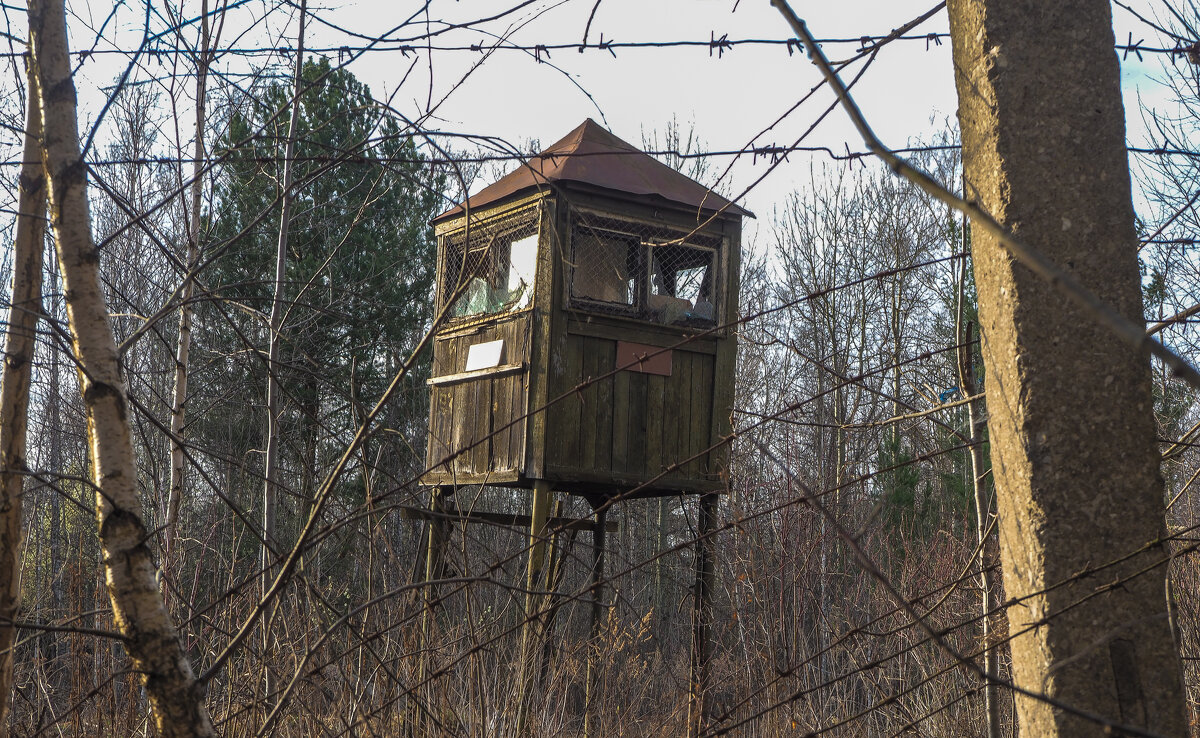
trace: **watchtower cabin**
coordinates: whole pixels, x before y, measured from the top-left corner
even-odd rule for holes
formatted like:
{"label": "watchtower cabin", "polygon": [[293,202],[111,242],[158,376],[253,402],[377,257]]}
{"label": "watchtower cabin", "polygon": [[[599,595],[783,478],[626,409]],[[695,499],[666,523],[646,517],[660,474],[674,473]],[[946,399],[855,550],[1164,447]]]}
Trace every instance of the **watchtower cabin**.
{"label": "watchtower cabin", "polygon": [[540,482],[558,491],[585,496],[595,506],[613,494],[656,495],[720,491],[727,462],[734,368],[741,220],[748,213],[588,120],[545,151],[434,221],[438,240],[437,305],[445,314],[434,342],[431,414],[425,485],[443,487],[481,484],[530,488]]}

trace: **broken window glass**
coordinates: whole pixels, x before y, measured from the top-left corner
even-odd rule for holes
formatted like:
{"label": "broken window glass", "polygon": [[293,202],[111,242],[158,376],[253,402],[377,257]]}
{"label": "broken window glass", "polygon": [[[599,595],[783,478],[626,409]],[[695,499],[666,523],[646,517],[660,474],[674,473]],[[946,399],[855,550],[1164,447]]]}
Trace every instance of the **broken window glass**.
{"label": "broken window glass", "polygon": [[451,318],[464,318],[497,314],[522,309],[531,306],[536,273],[538,236],[536,218],[519,227],[484,225],[473,228],[469,245],[465,244],[462,234],[446,238],[442,289],[443,301],[453,301],[448,313]]}
{"label": "broken window glass", "polygon": [[571,297],[575,306],[589,311],[619,314],[668,325],[693,326],[715,325],[717,314],[717,249],[721,239],[712,236],[687,233],[597,216],[582,215],[576,219],[572,243]]}
{"label": "broken window glass", "polygon": [[580,229],[575,233],[574,250],[575,258],[572,283],[572,294],[576,299],[604,303],[610,308],[627,309],[635,306],[640,302],[638,293],[640,280],[638,254],[640,247],[638,240],[627,235],[595,229]]}
{"label": "broken window glass", "polygon": [[707,249],[683,245],[651,246],[651,293],[648,305],[651,318],[657,322],[669,324],[710,324],[715,321],[715,313],[713,289],[713,252]]}

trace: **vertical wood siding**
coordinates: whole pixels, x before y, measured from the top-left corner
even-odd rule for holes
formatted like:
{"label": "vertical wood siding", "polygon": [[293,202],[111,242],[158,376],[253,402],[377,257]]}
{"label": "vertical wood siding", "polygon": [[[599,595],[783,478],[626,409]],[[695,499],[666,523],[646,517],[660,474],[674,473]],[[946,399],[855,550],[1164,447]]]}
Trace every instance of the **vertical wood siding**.
{"label": "vertical wood siding", "polygon": [[[525,453],[525,419],[518,419],[527,412],[528,374],[527,370],[491,378],[480,378],[432,388],[430,434],[426,465],[434,471],[446,471],[446,466],[438,464],[453,454],[462,451],[452,462],[455,474],[506,472],[521,469]],[[434,351],[433,376],[438,377],[464,372],[469,346],[502,338],[505,342],[503,363],[528,363],[529,314],[500,323],[484,326],[476,333],[437,340]]]}
{"label": "vertical wood siding", "polygon": [[[678,463],[679,468],[669,472],[663,480],[712,480],[716,472],[708,449],[712,442],[715,355],[678,349],[674,351],[672,376],[664,376],[625,371],[589,384],[552,407],[548,413],[547,464],[561,474],[568,469],[577,469],[583,478],[608,473],[625,478],[652,479]],[[616,340],[568,333],[552,366],[552,382],[556,396],[615,369]]]}

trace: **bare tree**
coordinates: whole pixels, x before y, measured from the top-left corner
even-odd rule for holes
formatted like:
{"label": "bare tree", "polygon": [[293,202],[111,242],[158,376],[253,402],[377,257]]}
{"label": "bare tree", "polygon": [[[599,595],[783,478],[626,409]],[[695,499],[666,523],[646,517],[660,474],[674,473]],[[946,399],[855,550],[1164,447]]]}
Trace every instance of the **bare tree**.
{"label": "bare tree", "polygon": [[201,41],[196,56],[196,94],[194,159],[190,189],[190,217],[182,288],[180,292],[180,310],[171,411],[170,439],[171,447],[169,495],[163,534],[165,556],[170,556],[173,551],[180,506],[184,491],[184,445],[183,436],[185,426],[189,360],[193,315],[192,297],[195,291],[195,271],[199,265],[204,164],[207,84],[208,69],[212,61],[208,0],[201,2]]}
{"label": "bare tree", "polygon": [[[277,540],[276,510],[280,485],[279,448],[282,438],[280,429],[281,389],[279,378],[285,296],[286,264],[293,193],[292,188],[296,128],[300,113],[302,81],[304,32],[307,12],[307,2],[301,0],[290,117],[284,155],[282,181],[280,185],[281,210],[277,244],[274,287],[269,320],[267,402],[267,444],[264,469],[263,522],[264,537],[261,552],[262,581],[261,592],[265,598],[272,581],[275,554],[271,547]],[[268,694],[273,691],[270,666],[264,661],[265,690]],[[264,656],[271,650],[270,629],[265,627],[262,632]]]}
{"label": "bare tree", "polygon": [[29,4],[30,37],[44,137],[42,153],[48,186],[51,218],[66,295],[69,320],[87,418],[96,514],[106,579],[116,624],[149,697],[155,728],[164,736],[211,736],[215,733],[204,704],[203,695],[159,591],[140,504],[129,420],[129,409],[117,351],[99,279],[98,259],[91,233],[85,180],[76,122],[76,101],[67,41],[63,2],[32,0]]}
{"label": "bare tree", "polygon": [[41,128],[37,80],[30,65],[27,76],[27,115],[19,193],[17,232],[14,245],[13,288],[5,340],[3,374],[0,380],[0,735],[7,736],[12,685],[15,625],[21,606],[20,575],[23,548],[23,489],[27,471],[26,444],[31,373],[37,326],[41,311],[42,256],[45,245],[46,186],[40,151]]}

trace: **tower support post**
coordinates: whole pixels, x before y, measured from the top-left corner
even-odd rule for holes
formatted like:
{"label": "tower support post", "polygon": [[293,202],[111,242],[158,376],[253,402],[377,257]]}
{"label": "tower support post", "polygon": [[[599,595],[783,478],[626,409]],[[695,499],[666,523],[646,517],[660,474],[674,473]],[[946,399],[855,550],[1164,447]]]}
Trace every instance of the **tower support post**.
{"label": "tower support post", "polygon": [[532,492],[525,602],[525,618],[522,627],[520,669],[517,712],[518,716],[518,736],[526,733],[530,695],[538,660],[537,638],[540,618],[538,614],[542,599],[539,589],[542,584],[541,574],[546,559],[547,527],[552,492],[549,481],[536,480]]}
{"label": "tower support post", "polygon": [[607,507],[603,505],[596,510],[592,541],[593,545],[591,627],[590,631],[591,641],[588,646],[588,656],[584,713],[584,738],[592,738],[598,734],[598,717],[595,713],[595,705],[598,682],[600,647],[599,637],[601,631],[603,616],[605,550],[606,539]]}
{"label": "tower support post", "polygon": [[716,521],[717,494],[702,494],[699,504],[698,536],[695,549],[695,581],[692,623],[693,627],[688,722],[688,736],[699,736],[704,721],[705,705],[709,684],[711,605],[710,601],[713,584],[713,543],[712,539]]}
{"label": "tower support post", "polygon": [[444,567],[444,551],[450,532],[450,522],[445,516],[447,509],[447,498],[454,492],[452,487],[431,487],[429,498],[430,515],[425,525],[423,545],[425,556],[423,576],[424,586],[422,592],[423,607],[419,645],[417,679],[410,702],[409,719],[410,735],[415,737],[430,734],[427,729],[431,715],[434,692],[429,683],[431,676],[430,656],[434,640],[434,609],[438,603],[437,581],[442,578]]}

